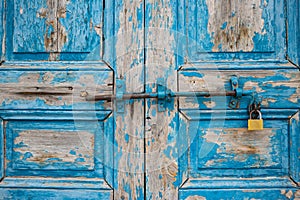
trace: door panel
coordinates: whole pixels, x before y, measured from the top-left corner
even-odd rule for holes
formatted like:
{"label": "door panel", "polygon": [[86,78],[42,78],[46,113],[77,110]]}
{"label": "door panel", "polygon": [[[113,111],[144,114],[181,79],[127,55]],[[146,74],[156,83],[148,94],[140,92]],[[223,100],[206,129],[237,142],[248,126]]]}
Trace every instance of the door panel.
{"label": "door panel", "polygon": [[46,121],[41,122],[31,121],[22,122],[22,127],[18,126],[19,121],[9,121],[7,124],[6,133],[7,143],[6,152],[8,153],[7,158],[10,162],[6,164],[10,170],[7,170],[7,175],[9,175],[11,169],[12,171],[27,170],[25,169],[37,171],[62,170],[68,171],[79,170],[90,171],[98,168],[102,169],[101,165],[96,167],[93,159],[98,160],[100,159],[94,153],[94,151],[104,144],[97,143],[95,144],[100,146],[94,146],[96,138],[101,141],[102,136],[100,134],[100,130],[94,130],[88,131],[84,130],[80,130],[71,123],[70,122]]}
{"label": "door panel", "polygon": [[1,109],[0,113],[1,121],[0,141],[1,145],[0,155],[0,199],[26,199],[30,198],[61,199],[81,198],[92,199],[113,199],[113,162],[114,122],[112,114],[112,101],[92,101],[92,97],[98,94],[113,94],[114,86],[114,71],[102,61],[103,19],[103,1],[64,1],[50,0],[39,2],[33,1],[1,1],[1,11],[5,5],[5,18],[0,23],[5,32],[0,34],[6,36],[1,42],[5,52],[4,63],[1,62],[0,77],[1,96],[0,101]]}
{"label": "door panel", "polygon": [[[77,113],[77,119],[73,112],[65,113],[56,111],[47,117],[41,115],[37,115],[37,111],[31,112],[27,111],[25,116],[19,112],[11,113],[10,115],[1,113],[1,115],[4,119],[3,129],[5,133],[5,140],[3,143],[5,150],[0,157],[6,159],[1,161],[5,163],[5,175],[0,184],[1,195],[13,195],[24,194],[28,195],[32,194],[44,194],[42,190],[34,192],[33,188],[38,189],[68,189],[93,190],[90,197],[98,195],[103,191],[103,195],[112,196],[112,191],[110,187],[107,183],[111,184],[111,171],[107,168],[112,159],[112,155],[107,156],[107,152],[112,152],[112,137],[108,135],[107,128],[112,127],[112,121],[108,117],[110,113],[102,111],[98,116],[89,115],[85,112]],[[55,193],[49,191],[49,194],[55,195]],[[17,188],[21,191],[17,192]],[[65,191],[64,195],[68,194]]]}
{"label": "door panel", "polygon": [[[40,1],[35,0],[29,2],[25,0],[23,1],[19,1],[15,0],[17,1],[12,1],[13,12],[12,16],[16,18],[12,21],[14,26],[13,36],[14,40],[13,45],[13,53],[34,53],[52,51],[50,52],[57,51],[57,45],[55,44],[57,41],[57,34],[54,33],[54,22],[56,19],[57,6],[57,2],[53,0],[47,2],[46,0]],[[46,37],[50,39],[49,41],[48,49],[45,48],[46,44],[45,37],[45,33],[47,33]],[[43,7],[44,8],[48,8],[47,12]]]}
{"label": "door panel", "polygon": [[285,60],[285,41],[284,37],[285,33],[284,6],[284,2],[271,0],[269,1],[234,1],[229,3],[226,1],[205,1],[187,0],[186,3],[186,24],[189,43],[189,57],[191,61],[204,60],[225,60],[229,59],[240,60],[253,60],[262,59]]}
{"label": "door panel", "polygon": [[8,1],[6,7],[7,7],[6,18],[6,31],[14,34],[7,34],[6,43],[6,52],[7,60],[17,60],[21,61],[40,60],[80,60],[101,60],[101,56],[102,42],[103,4],[103,0],[87,1],[83,2],[73,1],[43,0],[42,2],[34,0],[28,1]]}
{"label": "door panel", "polygon": [[[202,177],[206,176],[213,177],[236,177],[277,176],[288,175],[288,148],[289,144],[288,131],[288,120],[275,120],[271,118],[276,116],[274,112],[265,111],[264,122],[264,131],[247,131],[247,117],[246,112],[239,114],[240,120],[227,119],[222,121],[222,119],[216,119],[216,122],[212,122],[208,119],[195,117],[197,114],[201,116],[201,112],[196,114],[195,111],[188,111],[183,113],[189,118],[188,129],[192,141],[190,153],[190,157],[191,174],[196,177]],[[291,112],[285,114],[291,114]]]}
{"label": "door panel", "polygon": [[99,52],[102,39],[102,18],[103,12],[102,1],[89,0],[84,2],[84,4],[78,2],[74,1],[58,1],[58,15],[57,13],[59,19],[58,24],[60,24],[58,27],[58,50],[62,52],[66,52],[89,53],[97,48]]}

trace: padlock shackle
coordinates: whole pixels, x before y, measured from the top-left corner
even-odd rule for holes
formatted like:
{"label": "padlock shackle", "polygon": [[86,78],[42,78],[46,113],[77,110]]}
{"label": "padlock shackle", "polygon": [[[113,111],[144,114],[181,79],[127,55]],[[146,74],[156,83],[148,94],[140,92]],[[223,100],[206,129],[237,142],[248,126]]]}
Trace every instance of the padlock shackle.
{"label": "padlock shackle", "polygon": [[252,119],[252,113],[256,112],[259,113],[259,119],[262,119],[262,113],[258,110],[252,110],[250,113],[250,119]]}

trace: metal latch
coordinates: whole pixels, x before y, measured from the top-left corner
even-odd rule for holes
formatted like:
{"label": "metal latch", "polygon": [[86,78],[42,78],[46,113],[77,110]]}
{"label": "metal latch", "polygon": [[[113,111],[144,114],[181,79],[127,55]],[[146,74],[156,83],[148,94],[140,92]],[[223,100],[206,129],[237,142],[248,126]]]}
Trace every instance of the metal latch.
{"label": "metal latch", "polygon": [[89,101],[111,100],[110,101],[116,100],[117,107],[118,111],[116,112],[124,112],[124,100],[154,98],[158,99],[158,112],[162,112],[166,110],[166,105],[168,101],[171,101],[171,98],[186,97],[199,97],[222,96],[231,96],[232,98],[229,107],[233,109],[239,108],[239,102],[243,96],[253,96],[253,90],[248,90],[246,91],[239,87],[238,77],[234,75],[231,79],[232,90],[227,91],[223,92],[215,91],[217,92],[203,92],[199,91],[193,92],[173,92],[165,87],[163,79],[158,79],[157,84],[157,91],[154,93],[125,93],[125,84],[124,80],[118,79],[116,80],[116,84],[117,88],[116,91],[116,95],[112,94],[106,95],[87,96],[85,100]]}

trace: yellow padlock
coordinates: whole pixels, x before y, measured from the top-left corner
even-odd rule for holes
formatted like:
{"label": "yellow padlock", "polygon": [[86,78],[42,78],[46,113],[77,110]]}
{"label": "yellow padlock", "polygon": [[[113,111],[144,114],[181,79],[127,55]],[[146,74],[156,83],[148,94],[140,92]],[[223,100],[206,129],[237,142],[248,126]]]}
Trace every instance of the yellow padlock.
{"label": "yellow padlock", "polygon": [[[250,112],[250,119],[248,121],[248,130],[261,130],[265,129],[263,127],[263,121],[261,112],[258,110],[254,110]],[[254,112],[258,112],[259,114],[259,119],[252,119],[252,113]]]}

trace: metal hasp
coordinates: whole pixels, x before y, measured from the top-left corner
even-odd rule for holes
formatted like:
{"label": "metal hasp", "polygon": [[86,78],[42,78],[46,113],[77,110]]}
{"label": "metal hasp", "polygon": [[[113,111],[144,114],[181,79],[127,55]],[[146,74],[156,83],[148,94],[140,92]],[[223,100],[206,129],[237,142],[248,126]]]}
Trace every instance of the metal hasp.
{"label": "metal hasp", "polygon": [[186,97],[198,97],[221,96],[231,96],[232,98],[229,105],[230,108],[235,109],[239,108],[240,101],[243,96],[253,96],[253,91],[251,90],[244,91],[243,89],[238,87],[239,86],[238,77],[233,75],[231,79],[232,90],[227,91],[223,92],[182,92],[173,92],[165,87],[164,84],[163,79],[159,79],[157,82],[157,91],[154,93],[125,93],[125,84],[123,80],[119,79],[116,80],[116,95],[105,95],[87,96],[86,99],[88,101],[94,101],[107,100],[111,101],[116,100],[117,112],[124,112],[124,100],[137,99],[154,98],[158,99],[158,112],[162,112],[166,110],[166,103],[171,101],[171,98]]}
{"label": "metal hasp", "polygon": [[[232,109],[238,109],[240,106],[240,101],[242,97],[243,96],[248,96],[252,95],[252,91],[248,91],[247,90],[247,95],[244,95],[245,92],[244,92],[242,88],[239,88],[239,82],[238,77],[234,75],[235,76],[232,76],[230,80],[231,84],[231,87],[233,91],[235,91],[236,96],[235,94],[231,99],[230,104],[229,102],[229,107]],[[249,92],[251,93],[248,94],[248,92]]]}

